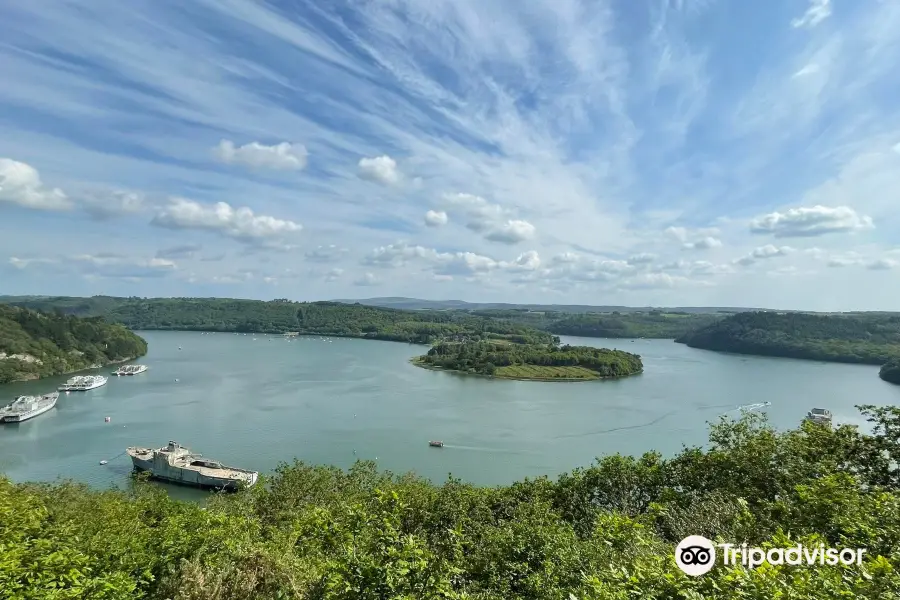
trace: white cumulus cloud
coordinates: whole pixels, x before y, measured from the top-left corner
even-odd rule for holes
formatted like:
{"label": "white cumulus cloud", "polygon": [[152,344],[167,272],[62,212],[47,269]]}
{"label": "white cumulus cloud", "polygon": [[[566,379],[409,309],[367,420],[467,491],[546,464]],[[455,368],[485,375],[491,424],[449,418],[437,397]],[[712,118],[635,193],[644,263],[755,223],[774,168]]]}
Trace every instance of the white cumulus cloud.
{"label": "white cumulus cloud", "polygon": [[522,220],[510,220],[505,223],[498,225],[484,236],[488,240],[508,244],[516,244],[533,238],[537,229],[529,222]]}
{"label": "white cumulus cloud", "polygon": [[0,158],[0,203],[9,203],[32,209],[56,211],[65,210],[72,208],[72,203],[59,188],[50,188],[44,185],[37,170],[28,164],[7,158]]}
{"label": "white cumulus cloud", "polygon": [[385,185],[393,185],[399,182],[400,174],[398,170],[396,161],[386,154],[378,157],[370,158],[366,157],[359,160],[358,166],[359,176],[364,179]]}
{"label": "white cumulus cloud", "polygon": [[223,140],[214,149],[215,156],[223,162],[230,164],[237,164],[253,168],[281,170],[302,170],[307,166],[308,152],[303,145],[284,142],[273,145],[265,145],[258,142],[252,142],[238,147],[231,140]]}
{"label": "white cumulus cloud", "polygon": [[817,205],[816,206],[792,208],[782,212],[773,212],[753,219],[750,224],[751,232],[761,234],[771,234],[777,237],[804,237],[824,235],[830,233],[851,232],[873,228],[873,223],[870,217],[858,214],[855,210],[847,206],[829,207]]}
{"label": "white cumulus cloud", "polygon": [[459,211],[463,215],[466,227],[472,231],[482,234],[484,238],[490,241],[507,244],[516,244],[533,238],[536,232],[535,225],[525,220],[514,218],[513,212],[497,204],[491,203],[479,196],[463,193],[445,194],[443,198],[449,209]]}
{"label": "white cumulus cloud", "polygon": [[770,244],[756,248],[747,255],[734,261],[737,264],[747,266],[755,263],[759,260],[763,260],[787,255],[794,252],[794,248],[787,246],[782,246],[778,247]]}
{"label": "white cumulus cloud", "polygon": [[212,231],[241,241],[265,244],[275,238],[300,231],[303,227],[298,223],[265,215],[257,215],[248,207],[234,208],[226,202],[220,202],[210,205],[178,197],[170,199],[169,204],[161,209],[152,220],[152,224],[171,229],[192,229]]}
{"label": "white cumulus cloud", "polygon": [[426,212],[424,219],[425,224],[430,227],[439,227],[448,224],[448,217],[447,212],[430,210]]}
{"label": "white cumulus cloud", "polygon": [[665,233],[671,237],[681,242],[682,248],[686,250],[707,250],[720,247],[723,245],[720,239],[715,236],[719,233],[717,229],[713,228],[708,228],[692,230],[684,227],[674,226],[666,228]]}

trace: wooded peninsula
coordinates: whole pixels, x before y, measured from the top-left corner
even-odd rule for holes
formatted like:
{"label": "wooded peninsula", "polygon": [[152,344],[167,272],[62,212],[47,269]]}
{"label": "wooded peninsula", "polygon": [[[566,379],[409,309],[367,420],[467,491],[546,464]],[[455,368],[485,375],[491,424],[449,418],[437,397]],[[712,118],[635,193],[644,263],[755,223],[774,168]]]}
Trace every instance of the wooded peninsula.
{"label": "wooded peninsula", "polygon": [[679,337],[675,341],[696,348],[746,354],[838,362],[881,365],[900,357],[900,314],[862,313],[842,315],[821,315],[804,313],[748,312],[733,315]]}
{"label": "wooded peninsula", "polygon": [[40,312],[0,304],[0,384],[15,381],[34,379],[68,373],[96,366],[102,366],[143,356],[147,351],[146,341],[120,324],[107,324],[102,317],[80,318],[62,314]]}

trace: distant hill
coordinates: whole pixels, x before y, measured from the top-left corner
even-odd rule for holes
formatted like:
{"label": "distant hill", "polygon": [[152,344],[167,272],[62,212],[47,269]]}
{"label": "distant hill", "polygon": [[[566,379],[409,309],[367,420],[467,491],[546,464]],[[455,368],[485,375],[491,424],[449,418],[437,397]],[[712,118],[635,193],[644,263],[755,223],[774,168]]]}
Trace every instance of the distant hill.
{"label": "distant hill", "polygon": [[600,312],[605,313],[618,312],[622,313],[647,312],[654,310],[662,310],[668,312],[675,312],[705,314],[710,313],[736,313],[748,311],[762,310],[755,308],[727,307],[635,307],[612,305],[587,305],[541,304],[487,303],[477,303],[458,300],[426,300],[402,297],[378,297],[365,299],[338,299],[332,301],[343,303],[414,310],[479,310],[494,309],[544,311],[550,311],[566,313],[583,313]]}
{"label": "distant hill", "polygon": [[150,298],[97,296],[86,298],[72,297],[2,296],[0,303],[50,313],[102,319],[135,330],[179,330],[269,333],[299,332],[303,334],[334,335],[427,344],[447,337],[469,339],[505,339],[511,341],[549,343],[553,335],[529,324],[485,317],[457,311],[414,311],[383,307],[331,302],[293,302],[283,298],[270,301],[222,298]]}

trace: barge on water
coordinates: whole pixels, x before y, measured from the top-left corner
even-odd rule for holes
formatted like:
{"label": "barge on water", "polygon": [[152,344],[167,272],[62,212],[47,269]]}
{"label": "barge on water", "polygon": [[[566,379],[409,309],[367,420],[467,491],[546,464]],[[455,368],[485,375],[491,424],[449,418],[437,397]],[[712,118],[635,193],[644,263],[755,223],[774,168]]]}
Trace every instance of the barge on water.
{"label": "barge on water", "polygon": [[126,365],[119,367],[115,372],[114,370],[113,375],[120,376],[131,376],[139,374],[144,372],[149,368],[145,365],[141,365],[133,364],[131,365]]}
{"label": "barge on water", "polygon": [[226,466],[217,461],[206,458],[173,441],[169,441],[166,447],[155,449],[139,447],[130,447],[125,450],[131,458],[135,470],[139,472],[149,472],[151,478],[183,485],[207,489],[234,491],[242,487],[254,486],[258,479],[258,472]]}
{"label": "barge on water", "polygon": [[40,396],[20,396],[13,402],[7,406],[0,408],[0,422],[5,423],[19,423],[40,415],[54,408],[57,402],[59,395],[58,391]]}

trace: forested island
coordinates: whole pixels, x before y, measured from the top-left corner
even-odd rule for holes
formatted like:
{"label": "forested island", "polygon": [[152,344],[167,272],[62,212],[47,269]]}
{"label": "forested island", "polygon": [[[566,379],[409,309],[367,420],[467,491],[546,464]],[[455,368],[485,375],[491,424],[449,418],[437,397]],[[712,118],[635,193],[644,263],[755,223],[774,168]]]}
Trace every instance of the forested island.
{"label": "forested island", "polygon": [[703,349],[766,356],[796,358],[837,362],[882,365],[900,357],[900,315],[877,313],[868,314],[824,315],[803,313],[747,312],[731,316],[677,338],[676,342]]}
{"label": "forested island", "polygon": [[145,340],[121,325],[106,323],[101,317],[81,318],[63,314],[43,313],[23,308],[0,305],[0,384],[4,383],[41,378],[131,359],[144,355],[148,351]]}
{"label": "forested island", "polygon": [[[155,485],[137,481],[130,489],[98,491],[77,483],[15,484],[0,476],[0,588],[5,598],[109,600],[363,600],[398,599],[488,600],[767,599],[900,598],[900,408],[861,407],[872,426],[871,434],[845,424],[836,430],[807,422],[791,432],[775,430],[757,412],[713,425],[708,445],[687,448],[669,459],[651,451],[639,457],[612,455],[556,478],[527,479],[508,486],[478,487],[452,478],[438,485],[410,474],[398,476],[363,461],[348,470],[300,463],[284,464],[255,488],[232,495],[215,495],[204,505],[175,500]],[[859,564],[750,567],[718,560],[710,572],[697,578],[683,574],[672,557],[677,543],[689,534],[765,548],[864,548]]]}
{"label": "forested island", "polygon": [[555,381],[579,381],[623,377],[641,372],[643,368],[640,356],[622,351],[582,346],[559,345],[558,338],[553,344],[515,344],[489,341],[460,343],[444,342],[436,344],[424,355],[413,359],[414,364],[423,367],[512,379]]}
{"label": "forested island", "polygon": [[879,372],[879,375],[881,379],[887,382],[900,385],[900,359],[895,359],[883,365]]}

